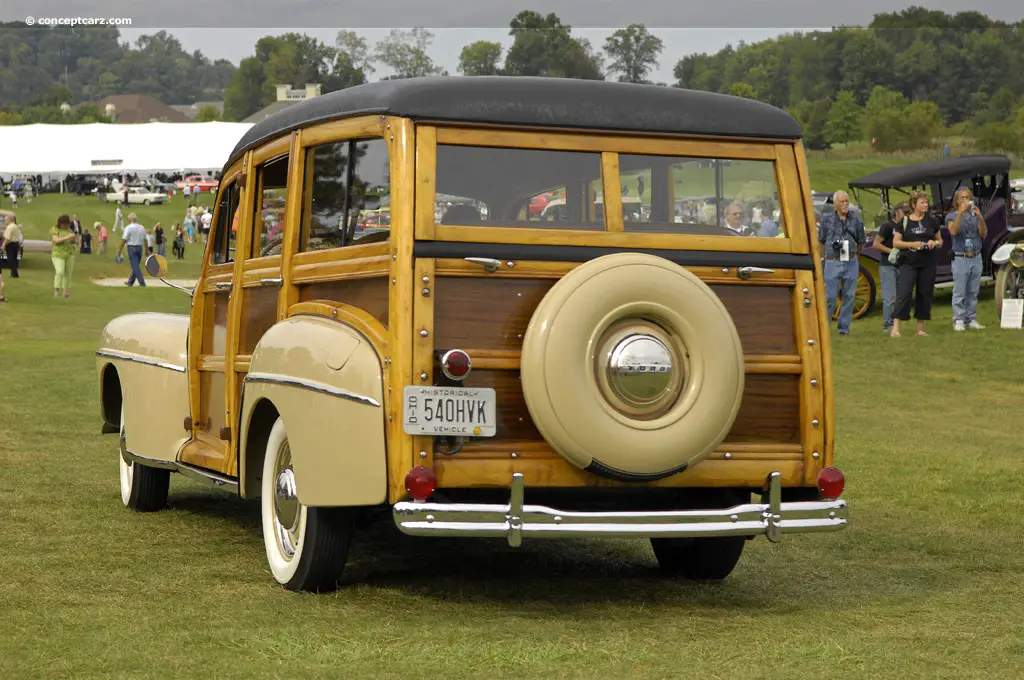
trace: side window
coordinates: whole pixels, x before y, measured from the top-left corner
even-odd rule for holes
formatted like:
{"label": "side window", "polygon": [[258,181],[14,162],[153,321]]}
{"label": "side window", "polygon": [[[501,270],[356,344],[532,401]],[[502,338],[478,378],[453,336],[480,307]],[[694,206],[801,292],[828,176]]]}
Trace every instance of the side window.
{"label": "side window", "polygon": [[624,154],[620,157],[624,227],[626,232],[650,232],[783,238],[787,233],[782,216],[774,165],[771,161],[685,158],[629,155]]}
{"label": "side window", "polygon": [[251,257],[263,257],[281,254],[286,214],[286,193],[289,163],[289,157],[285,155],[268,161],[257,168],[256,183],[257,189],[254,207],[254,236]]}
{"label": "side window", "polygon": [[601,157],[599,153],[525,149],[477,147],[439,144],[437,149],[436,191],[439,204],[444,196],[460,198],[434,213],[435,219],[442,225],[604,230],[601,189]]}
{"label": "side window", "polygon": [[354,140],[319,145],[308,150],[304,192],[305,200],[300,239],[300,251],[305,252],[387,240],[390,235],[390,168],[387,144],[382,138]]}
{"label": "side window", "polygon": [[212,227],[212,232],[210,240],[213,249],[211,257],[211,264],[222,264],[234,262],[240,206],[239,196],[240,192],[237,181],[233,181],[221,191],[216,214],[216,222]]}

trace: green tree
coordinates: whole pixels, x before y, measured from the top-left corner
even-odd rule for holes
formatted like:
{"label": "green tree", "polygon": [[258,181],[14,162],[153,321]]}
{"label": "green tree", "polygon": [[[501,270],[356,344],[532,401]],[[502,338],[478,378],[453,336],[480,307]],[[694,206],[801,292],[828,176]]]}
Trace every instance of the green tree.
{"label": "green tree", "polygon": [[829,108],[825,130],[825,136],[830,143],[837,144],[845,144],[860,138],[861,134],[863,111],[857,102],[853,93],[849,91],[843,90],[838,93],[835,100]]}
{"label": "green tree", "polygon": [[736,82],[730,86],[728,94],[732,96],[753,99],[758,99],[758,95],[753,86],[745,82]]}
{"label": "green tree", "polygon": [[375,47],[375,61],[385,64],[393,69],[397,78],[409,78],[436,75],[448,75],[445,70],[434,63],[426,53],[433,39],[433,33],[423,28],[417,27],[407,31],[393,28],[387,38],[377,43]]}
{"label": "green tree", "polygon": [[224,118],[228,120],[240,121],[259,110],[263,105],[263,92],[264,76],[263,65],[259,57],[253,56],[241,60],[239,68],[225,93]]}
{"label": "green tree", "polygon": [[553,13],[543,16],[533,10],[525,10],[516,15],[510,23],[510,34],[515,39],[505,58],[504,72],[509,75],[559,77],[600,80],[604,78],[600,56],[594,53],[587,41],[572,38],[570,26],[562,24],[560,19]]}
{"label": "green tree", "polygon": [[212,122],[221,120],[221,115],[217,108],[211,105],[208,105],[201,108],[197,113],[195,118],[195,122]]}
{"label": "green tree", "polygon": [[972,136],[974,145],[980,152],[1001,152],[1024,153],[1024,134],[1008,122],[992,122],[977,128]]}
{"label": "green tree", "polygon": [[502,51],[501,43],[485,41],[476,41],[464,47],[460,53],[458,71],[467,76],[476,76],[499,75],[501,71],[500,63]]}
{"label": "green tree", "polygon": [[803,140],[806,147],[812,149],[818,149],[825,148],[828,144],[825,134],[829,109],[831,104],[830,100],[823,98],[815,101],[802,101],[786,110],[800,123],[804,135]]}
{"label": "green tree", "polygon": [[353,31],[341,30],[336,37],[335,43],[339,56],[344,55],[347,59],[344,65],[345,68],[352,68],[362,72],[364,76],[373,73],[375,70],[372,64],[372,57],[366,40]]}
{"label": "green tree", "polygon": [[619,74],[619,82],[642,83],[647,82],[646,77],[653,69],[658,68],[658,57],[664,46],[662,40],[651,34],[643,24],[633,24],[625,28],[617,30],[606,39],[604,50],[611,60],[607,71]]}

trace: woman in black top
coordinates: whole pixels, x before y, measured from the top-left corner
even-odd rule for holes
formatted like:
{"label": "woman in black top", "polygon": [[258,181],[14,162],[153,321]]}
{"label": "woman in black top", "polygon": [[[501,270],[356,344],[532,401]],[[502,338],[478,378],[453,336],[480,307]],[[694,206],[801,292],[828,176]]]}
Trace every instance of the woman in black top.
{"label": "woman in black top", "polygon": [[938,221],[928,213],[929,203],[927,195],[923,192],[914,192],[910,198],[912,213],[894,228],[893,247],[901,251],[899,263],[898,288],[896,311],[891,337],[900,337],[901,322],[910,320],[911,297],[914,296],[914,313],[918,336],[927,335],[924,329],[924,321],[930,318],[936,271],[936,257],[942,245],[941,227]]}

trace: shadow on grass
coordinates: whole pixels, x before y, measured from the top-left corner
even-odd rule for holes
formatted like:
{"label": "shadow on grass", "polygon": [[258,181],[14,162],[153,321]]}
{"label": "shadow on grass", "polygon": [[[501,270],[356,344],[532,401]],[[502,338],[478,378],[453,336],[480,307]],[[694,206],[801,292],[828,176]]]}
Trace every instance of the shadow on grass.
{"label": "shadow on grass", "polygon": [[[852,540],[843,534],[787,537],[780,545],[768,545],[762,537],[746,543],[743,557],[733,574],[722,582],[699,583],[669,577],[661,573],[647,539],[585,539],[525,540],[522,548],[510,548],[503,539],[425,538],[402,535],[387,514],[355,533],[340,592],[352,589],[388,590],[438,601],[507,607],[528,615],[587,606],[619,605],[648,607],[692,605],[705,615],[714,615],[710,608],[724,607],[720,614],[737,611],[822,614],[842,601],[859,604],[869,600],[917,600],[926,592],[930,598],[954,587],[958,577],[938,565],[933,568],[895,557],[884,562],[878,555],[859,555],[844,544]],[[201,524],[219,518],[228,540],[251,540],[254,553],[263,553],[259,500],[240,500],[225,493],[190,491],[171,494],[171,508],[188,516],[185,522]]]}

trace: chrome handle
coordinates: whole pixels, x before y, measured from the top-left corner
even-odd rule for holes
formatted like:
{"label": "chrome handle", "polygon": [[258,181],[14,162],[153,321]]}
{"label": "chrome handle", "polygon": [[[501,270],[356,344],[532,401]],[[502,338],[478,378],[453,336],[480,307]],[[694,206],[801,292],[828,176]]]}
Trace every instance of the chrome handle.
{"label": "chrome handle", "polygon": [[740,279],[745,280],[749,279],[753,274],[771,274],[776,273],[774,269],[758,267],[746,266],[737,269],[737,275]]}
{"label": "chrome handle", "polygon": [[217,282],[213,285],[218,289],[229,289],[233,286],[233,282]]}
{"label": "chrome handle", "polygon": [[482,265],[486,272],[495,272],[501,264],[499,260],[491,258],[473,257],[466,257],[465,260],[472,263]]}
{"label": "chrome handle", "polygon": [[283,278],[264,278],[259,280],[260,285],[279,285],[283,283]]}

